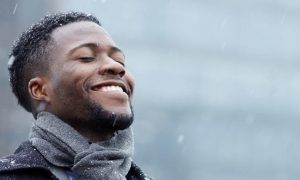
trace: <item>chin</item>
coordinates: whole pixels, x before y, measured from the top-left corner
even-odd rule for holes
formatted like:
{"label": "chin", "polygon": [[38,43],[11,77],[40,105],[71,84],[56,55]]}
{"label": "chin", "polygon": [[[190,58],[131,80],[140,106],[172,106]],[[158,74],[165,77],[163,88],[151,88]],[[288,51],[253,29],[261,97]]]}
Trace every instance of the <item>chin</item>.
{"label": "chin", "polygon": [[130,127],[134,120],[134,114],[131,106],[131,104],[129,108],[115,108],[108,110],[107,110],[101,106],[94,104],[90,107],[89,119],[93,121],[95,124],[97,128],[104,129],[110,129],[115,131],[118,130],[122,130],[127,128]]}
{"label": "chin", "polygon": [[133,121],[133,113],[127,114],[120,113],[108,112],[109,111],[103,112],[103,110],[101,116],[98,116],[97,120],[96,120],[99,127],[116,131],[117,130],[122,130],[126,129],[132,125]]}
{"label": "chin", "polygon": [[131,113],[130,115],[124,114],[126,115],[122,114],[116,114],[114,118],[113,117],[113,122],[111,126],[113,128],[111,129],[118,130],[122,130],[126,129],[131,126],[131,125],[133,122],[133,116]]}

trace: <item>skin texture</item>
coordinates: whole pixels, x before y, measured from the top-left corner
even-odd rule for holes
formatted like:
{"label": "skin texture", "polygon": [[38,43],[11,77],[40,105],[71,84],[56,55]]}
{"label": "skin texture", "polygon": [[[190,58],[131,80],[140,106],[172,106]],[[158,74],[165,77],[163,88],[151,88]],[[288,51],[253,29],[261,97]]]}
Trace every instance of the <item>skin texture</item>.
{"label": "skin texture", "polygon": [[[107,139],[111,137],[115,131],[129,127],[133,120],[133,114],[131,106],[131,101],[134,85],[134,81],[132,77],[125,67],[125,57],[121,50],[117,47],[108,33],[100,26],[95,23],[86,21],[82,21],[68,24],[58,28],[52,32],[50,73],[46,75],[33,78],[28,85],[29,91],[33,99],[33,103],[37,112],[44,110],[51,112],[70,125],[91,141],[98,141]],[[123,91],[113,91],[105,92],[101,87],[113,85],[122,87]]]}

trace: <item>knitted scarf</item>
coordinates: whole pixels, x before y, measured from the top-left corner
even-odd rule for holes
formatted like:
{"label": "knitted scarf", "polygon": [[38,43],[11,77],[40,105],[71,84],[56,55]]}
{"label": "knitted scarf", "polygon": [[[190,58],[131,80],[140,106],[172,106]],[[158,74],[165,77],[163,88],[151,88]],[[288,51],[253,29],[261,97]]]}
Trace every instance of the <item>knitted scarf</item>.
{"label": "knitted scarf", "polygon": [[54,115],[47,112],[40,112],[37,117],[37,119],[34,123],[30,133],[30,140],[35,148],[52,164],[55,166],[64,168],[66,167],[71,168],[72,171],[79,176],[79,179],[88,179],[125,180],[128,172],[131,166],[133,150],[133,137],[131,128],[120,131],[109,140],[96,143],[89,143],[87,139],[77,132],[77,131]]}

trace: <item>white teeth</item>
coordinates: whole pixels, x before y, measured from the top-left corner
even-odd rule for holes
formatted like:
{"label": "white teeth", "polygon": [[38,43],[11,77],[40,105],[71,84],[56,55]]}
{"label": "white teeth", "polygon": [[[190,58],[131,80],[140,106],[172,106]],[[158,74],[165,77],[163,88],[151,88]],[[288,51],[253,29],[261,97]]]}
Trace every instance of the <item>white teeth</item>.
{"label": "white teeth", "polygon": [[104,86],[103,89],[103,91],[107,92],[108,91],[109,91],[108,87]]}
{"label": "white teeth", "polygon": [[104,92],[113,92],[114,91],[119,92],[123,92],[122,88],[120,86],[116,86],[112,85],[110,86],[103,86],[100,90]]}

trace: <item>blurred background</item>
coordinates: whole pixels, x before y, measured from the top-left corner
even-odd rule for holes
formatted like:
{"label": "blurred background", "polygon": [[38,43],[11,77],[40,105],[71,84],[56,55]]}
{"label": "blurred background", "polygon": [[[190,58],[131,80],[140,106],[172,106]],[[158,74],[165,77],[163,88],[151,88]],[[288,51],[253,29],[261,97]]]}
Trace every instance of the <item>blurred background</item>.
{"label": "blurred background", "polygon": [[8,55],[12,43],[22,31],[47,14],[62,11],[81,11],[95,15],[112,36],[115,41],[125,52],[129,69],[135,75],[136,87],[134,100],[135,118],[134,128],[135,136],[135,161],[146,173],[159,180],[295,180],[300,178],[300,103],[300,1],[292,0],[171,0],[154,0],[148,1],[128,0],[0,0],[0,9],[0,150],[1,156],[11,153],[20,143],[28,138],[28,133],[34,117],[18,106],[9,86],[7,69]]}

